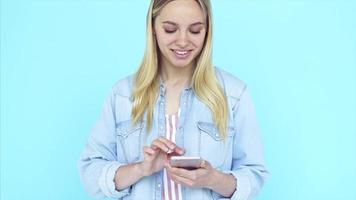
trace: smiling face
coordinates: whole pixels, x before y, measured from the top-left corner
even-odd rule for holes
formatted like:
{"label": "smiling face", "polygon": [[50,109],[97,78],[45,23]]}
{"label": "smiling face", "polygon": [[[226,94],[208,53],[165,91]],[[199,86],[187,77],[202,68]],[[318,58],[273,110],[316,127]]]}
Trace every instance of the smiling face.
{"label": "smiling face", "polygon": [[203,46],[206,33],[206,22],[204,12],[196,0],[175,0],[167,4],[161,11],[159,15],[155,18],[154,25],[154,31],[156,35],[157,43],[159,48],[160,54],[159,60],[161,65],[167,67],[177,67],[181,68],[186,67],[193,67],[195,63],[195,59],[201,51]]}

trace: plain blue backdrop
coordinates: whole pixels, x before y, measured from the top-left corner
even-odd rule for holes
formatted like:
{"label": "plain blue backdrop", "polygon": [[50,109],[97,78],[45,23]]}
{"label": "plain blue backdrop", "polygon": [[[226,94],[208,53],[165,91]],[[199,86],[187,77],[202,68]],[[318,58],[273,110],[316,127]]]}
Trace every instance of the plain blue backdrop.
{"label": "plain blue backdrop", "polygon": [[[213,0],[215,33],[214,42],[214,63],[244,80],[250,87],[261,126],[266,158],[271,175],[257,200],[311,200],[320,199],[356,200],[356,1],[318,0],[253,1],[227,0]],[[141,61],[145,44],[145,20],[149,1],[142,0],[1,0],[1,200],[34,199],[38,200],[91,199],[84,191],[78,176],[77,161],[92,127],[99,116],[104,99],[113,84],[119,79],[135,71]]]}

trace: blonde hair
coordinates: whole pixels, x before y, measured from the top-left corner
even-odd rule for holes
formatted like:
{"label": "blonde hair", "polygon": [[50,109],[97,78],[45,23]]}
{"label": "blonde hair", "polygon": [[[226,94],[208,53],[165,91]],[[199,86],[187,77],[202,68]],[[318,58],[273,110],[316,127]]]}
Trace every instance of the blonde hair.
{"label": "blonde hair", "polygon": [[[136,73],[135,80],[135,88],[133,94],[133,106],[131,115],[133,120],[133,124],[136,124],[143,119],[146,112],[147,130],[149,133],[152,128],[154,110],[158,96],[159,90],[159,64],[157,46],[156,40],[153,34],[153,23],[155,19],[159,14],[163,7],[173,0],[151,0],[151,2],[147,16],[147,40],[145,53],[140,67]],[[196,67],[192,76],[192,86],[198,98],[209,107],[213,114],[213,119],[222,137],[226,139],[226,134],[228,119],[228,108],[227,99],[221,86],[217,80],[212,62],[212,16],[210,0],[197,0],[206,16],[207,24],[207,32],[202,50],[196,59]]]}

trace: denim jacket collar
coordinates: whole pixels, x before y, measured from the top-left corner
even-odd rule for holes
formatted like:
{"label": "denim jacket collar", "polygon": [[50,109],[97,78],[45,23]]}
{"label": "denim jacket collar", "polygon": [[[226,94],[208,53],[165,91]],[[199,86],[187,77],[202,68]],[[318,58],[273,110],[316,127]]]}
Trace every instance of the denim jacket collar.
{"label": "denim jacket collar", "polygon": [[[166,92],[166,88],[165,84],[162,79],[160,75],[159,77],[160,87],[160,95],[163,96],[164,96]],[[191,80],[190,83],[185,86],[184,85],[184,90],[191,90],[192,88],[192,86],[193,84]]]}

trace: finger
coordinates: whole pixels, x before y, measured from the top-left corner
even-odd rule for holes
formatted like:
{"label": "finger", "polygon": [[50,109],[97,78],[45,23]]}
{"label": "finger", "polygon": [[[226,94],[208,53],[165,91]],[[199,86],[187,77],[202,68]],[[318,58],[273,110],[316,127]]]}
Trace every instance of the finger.
{"label": "finger", "polygon": [[145,148],[144,149],[144,159],[148,161],[152,161],[156,156],[156,155],[153,151],[153,154],[149,149]]}
{"label": "finger", "polygon": [[151,145],[153,147],[157,147],[157,148],[162,150],[163,151],[167,153],[171,151],[169,147],[164,143],[157,139],[153,141]]}
{"label": "finger", "polygon": [[172,174],[169,174],[170,178],[175,182],[184,185],[182,186],[186,186],[190,187],[194,186],[194,182],[192,180],[182,177]]}
{"label": "finger", "polygon": [[195,179],[196,177],[196,172],[195,174],[194,170],[188,170],[181,168],[171,167],[173,166],[168,165],[167,170],[169,173],[182,177],[189,179]]}
{"label": "finger", "polygon": [[176,144],[169,140],[163,137],[159,137],[158,140],[167,145],[167,147],[168,147],[172,150],[174,150],[176,148]]}
{"label": "finger", "polygon": [[174,152],[180,155],[183,155],[185,151],[183,151],[185,150],[179,147],[176,147],[174,150]]}
{"label": "finger", "polygon": [[184,150],[180,147],[178,146],[174,143],[166,138],[162,137],[160,137],[157,139],[165,144],[172,150],[180,155],[184,154]]}
{"label": "finger", "polygon": [[153,155],[157,152],[155,150],[149,147],[145,146],[144,148],[144,152],[151,155]]}
{"label": "finger", "polygon": [[212,168],[211,164],[207,161],[206,160],[202,160],[200,167],[206,169],[208,169]]}
{"label": "finger", "polygon": [[207,166],[207,164],[205,160],[202,160],[200,164],[201,169],[202,168],[206,168]]}

